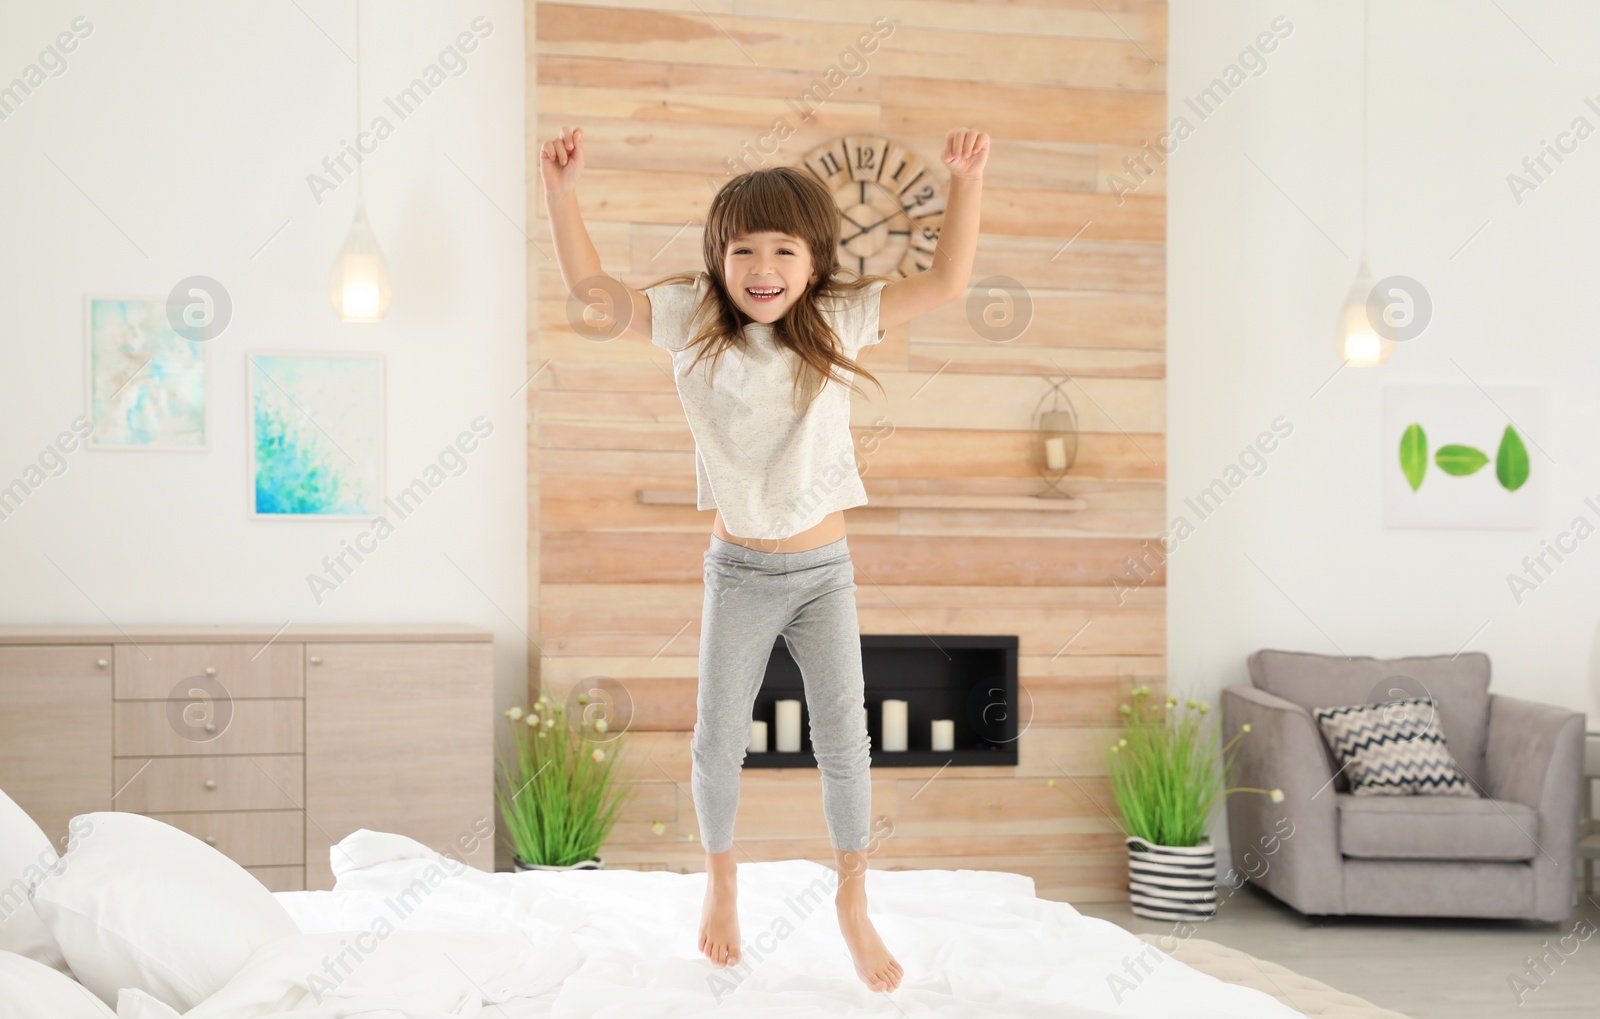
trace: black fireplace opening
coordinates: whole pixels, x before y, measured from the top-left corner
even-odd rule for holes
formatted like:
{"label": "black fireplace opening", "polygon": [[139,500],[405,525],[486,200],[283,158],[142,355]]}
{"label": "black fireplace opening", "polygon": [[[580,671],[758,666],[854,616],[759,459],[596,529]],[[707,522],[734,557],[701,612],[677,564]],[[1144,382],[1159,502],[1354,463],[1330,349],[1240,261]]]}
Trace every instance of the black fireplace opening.
{"label": "black fireplace opening", "polygon": [[[973,765],[1016,766],[1018,736],[1028,720],[1019,716],[1017,666],[1018,642],[1017,635],[935,635],[863,634],[860,638],[872,767],[968,766]],[[746,753],[745,768],[815,767],[802,674],[781,635],[777,640],[753,708],[753,719],[767,722],[767,751]],[[905,751],[885,751],[882,739],[882,702],[891,698],[907,702],[907,738]],[[777,752],[776,702],[788,699],[801,701],[800,751]],[[935,718],[952,720],[954,736],[952,750],[932,750],[930,725]]]}

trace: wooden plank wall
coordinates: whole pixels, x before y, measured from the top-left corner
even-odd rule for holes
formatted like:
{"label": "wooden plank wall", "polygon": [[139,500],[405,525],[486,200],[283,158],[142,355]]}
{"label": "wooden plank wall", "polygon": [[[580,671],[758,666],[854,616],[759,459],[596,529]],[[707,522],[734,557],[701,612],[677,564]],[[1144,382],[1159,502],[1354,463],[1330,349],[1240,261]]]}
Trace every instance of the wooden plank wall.
{"label": "wooden plank wall", "polygon": [[[528,4],[529,376],[531,631],[539,649],[530,686],[561,696],[577,682],[603,675],[624,683],[638,711],[627,757],[639,797],[603,853],[608,866],[696,871],[704,867],[688,780],[703,566],[713,512],[637,501],[639,488],[694,490],[693,446],[663,350],[627,337],[600,343],[572,331],[545,215],[537,147],[567,124],[585,127],[589,157],[579,201],[607,271],[636,286],[700,263],[700,222],[731,158],[786,116],[795,130],[765,164],[796,163],[815,144],[848,132],[885,135],[906,144],[937,170],[945,130],[975,125],[992,135],[974,280],[1001,274],[1022,282],[1035,304],[1029,331],[1004,345],[977,336],[961,301],[891,333],[863,359],[889,391],[855,398],[851,419],[868,497],[885,493],[1031,495],[1043,486],[1025,459],[1030,417],[1049,376],[1063,379],[1081,420],[1080,454],[1066,486],[1088,505],[1071,513],[863,507],[847,511],[863,633],[1018,633],[1021,684],[1032,703],[1015,768],[875,769],[872,810],[894,822],[872,866],[1000,869],[1031,875],[1041,896],[1085,902],[1126,896],[1122,836],[1111,821],[1101,752],[1123,690],[1142,682],[1161,687],[1165,672],[1164,573],[1127,570],[1130,556],[1156,567],[1165,513],[1164,182],[1156,143],[1165,128],[1166,4],[1141,0],[1069,0],[753,3],[736,0],[603,0]],[[735,837],[741,860],[831,859],[816,770],[746,771]],[[881,15],[895,30],[807,123],[784,101],[805,91]],[[1155,172],[1128,172],[1130,156]]]}

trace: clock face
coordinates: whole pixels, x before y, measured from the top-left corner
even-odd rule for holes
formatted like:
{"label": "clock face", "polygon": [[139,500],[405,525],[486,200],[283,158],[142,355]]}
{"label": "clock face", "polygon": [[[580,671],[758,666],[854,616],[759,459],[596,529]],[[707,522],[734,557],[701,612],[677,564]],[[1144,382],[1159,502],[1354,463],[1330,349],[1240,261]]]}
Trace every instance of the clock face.
{"label": "clock face", "polygon": [[889,139],[875,136],[843,136],[819,146],[804,156],[803,165],[830,187],[841,216],[840,263],[860,273],[902,277],[930,268],[942,225],[945,206],[942,167],[929,167],[919,157]]}

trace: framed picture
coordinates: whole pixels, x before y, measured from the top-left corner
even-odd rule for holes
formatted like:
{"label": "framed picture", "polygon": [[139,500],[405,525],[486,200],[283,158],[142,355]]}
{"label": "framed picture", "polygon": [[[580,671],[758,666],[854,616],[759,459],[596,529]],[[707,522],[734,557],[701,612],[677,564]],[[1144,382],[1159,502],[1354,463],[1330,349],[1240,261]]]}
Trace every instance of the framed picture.
{"label": "framed picture", "polygon": [[85,297],[86,412],[93,427],[85,445],[94,449],[174,451],[206,451],[210,449],[209,343],[189,340],[175,332],[168,321],[166,298],[90,295]]}
{"label": "framed picture", "polygon": [[383,499],[384,363],[382,354],[284,351],[253,351],[246,354],[250,500],[252,516],[259,519],[345,519],[378,517]]}
{"label": "framed picture", "polygon": [[1385,528],[1532,529],[1538,527],[1552,462],[1539,441],[1543,440],[1543,390],[1528,387],[1406,386],[1384,387],[1380,463]]}

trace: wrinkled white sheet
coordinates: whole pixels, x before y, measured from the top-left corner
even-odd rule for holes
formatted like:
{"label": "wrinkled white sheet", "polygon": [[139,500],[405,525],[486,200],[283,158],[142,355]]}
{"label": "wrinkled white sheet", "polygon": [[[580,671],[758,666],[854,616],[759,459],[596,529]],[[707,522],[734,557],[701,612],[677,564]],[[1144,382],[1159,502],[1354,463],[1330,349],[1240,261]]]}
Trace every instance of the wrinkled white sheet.
{"label": "wrinkled white sheet", "polygon": [[[413,930],[379,927],[291,935],[262,946],[222,989],[184,1014],[182,1019],[267,1019],[274,1016],[302,1019],[457,1019],[500,1015],[500,1005],[527,1004],[531,996],[556,987],[576,964],[576,953],[566,938],[536,946],[521,934]],[[118,1019],[175,1019],[178,1013],[143,991],[123,988],[118,997]]]}
{"label": "wrinkled white sheet", "polygon": [[[380,916],[404,930],[519,932],[551,953],[538,977],[565,970],[555,983],[483,1008],[483,1016],[510,1019],[638,1019],[757,1015],[766,1019],[812,1019],[820,1015],[986,1019],[1087,1019],[1104,1016],[1186,1019],[1283,1019],[1300,1015],[1259,992],[1223,983],[1165,956],[1110,922],[1083,916],[1067,904],[1036,898],[1031,878],[1006,872],[962,870],[868,871],[867,890],[873,922],[906,971],[900,988],[889,994],[869,991],[856,976],[832,910],[833,870],[805,860],[739,864],[739,908],[745,956],[739,967],[718,968],[695,949],[705,875],[617,870],[493,874],[460,867],[404,836],[361,830],[330,851],[337,882],[333,891],[275,893],[304,931],[365,930]],[[396,1011],[393,1019],[435,1019],[432,1012]]]}

